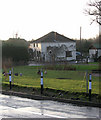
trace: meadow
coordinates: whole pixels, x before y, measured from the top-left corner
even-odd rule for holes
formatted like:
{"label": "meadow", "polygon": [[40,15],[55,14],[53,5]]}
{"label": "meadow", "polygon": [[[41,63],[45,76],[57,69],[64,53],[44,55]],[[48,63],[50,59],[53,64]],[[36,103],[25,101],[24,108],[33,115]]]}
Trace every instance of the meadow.
{"label": "meadow", "polygon": [[[75,92],[86,92],[86,70],[88,70],[88,82],[89,80],[89,73],[91,73],[92,75],[92,93],[97,94],[99,94],[99,85],[101,81],[100,80],[101,77],[97,76],[96,77],[94,73],[93,75],[91,71],[91,70],[96,69],[98,69],[98,63],[97,65],[93,65],[87,64],[89,65],[74,65],[72,66],[76,68],[76,70],[52,70],[45,68],[42,66],[18,66],[14,67],[14,74],[17,73],[18,73],[18,77],[14,75],[12,82],[12,84],[20,86],[27,87],[40,88],[40,79],[41,77],[38,73],[37,75],[37,71],[43,67],[43,74],[46,69],[47,72],[48,73],[43,75],[44,88],[48,88],[53,89],[66,91]],[[2,76],[2,83],[5,84],[9,84],[9,76],[7,77],[6,78],[3,74]],[[7,69],[7,71],[8,73],[10,69]],[[22,76],[19,75],[21,72],[22,74]]]}

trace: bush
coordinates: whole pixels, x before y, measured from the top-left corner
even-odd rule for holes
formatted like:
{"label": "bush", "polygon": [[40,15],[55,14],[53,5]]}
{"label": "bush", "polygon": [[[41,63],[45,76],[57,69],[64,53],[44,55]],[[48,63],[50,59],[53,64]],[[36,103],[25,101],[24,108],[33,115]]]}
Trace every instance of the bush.
{"label": "bush", "polygon": [[100,56],[97,61],[100,62],[101,62],[101,56]]}
{"label": "bush", "polygon": [[6,69],[11,68],[13,65],[12,59],[8,58],[9,59],[3,58],[2,61],[2,67],[6,72]]}
{"label": "bush", "polygon": [[67,64],[63,64],[65,65],[49,65],[45,66],[45,69],[52,70],[76,70],[76,67],[72,67],[74,66]]}
{"label": "bush", "polygon": [[20,46],[16,46],[4,44],[2,47],[2,56],[4,60],[5,58],[7,62],[9,60],[13,62],[14,62],[14,64],[22,63],[23,61],[24,64],[27,63],[28,59],[29,61],[29,56],[27,47],[23,46],[24,47]]}

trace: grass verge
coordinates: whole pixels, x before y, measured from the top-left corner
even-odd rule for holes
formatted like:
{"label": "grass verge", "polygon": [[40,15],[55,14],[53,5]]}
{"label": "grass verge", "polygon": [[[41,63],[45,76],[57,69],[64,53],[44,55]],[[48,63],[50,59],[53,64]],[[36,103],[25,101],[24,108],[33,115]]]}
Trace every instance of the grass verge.
{"label": "grass verge", "polygon": [[[51,97],[56,98],[60,98],[72,100],[88,101],[89,101],[89,94],[84,92],[74,92],[59,90],[47,88],[44,88],[43,94],[41,94],[41,89],[39,88],[27,87],[23,86],[13,85],[11,90],[9,90],[9,85],[7,84],[3,84],[3,90],[7,91],[20,92],[29,94],[34,95],[40,95],[40,96],[42,95],[47,96],[53,98]],[[99,103],[97,104],[101,103],[101,95],[95,94],[93,94],[92,97],[91,102],[95,103]]]}
{"label": "grass verge", "polygon": [[[68,70],[53,70],[43,69],[43,71],[47,70],[47,74],[44,74],[44,79],[43,77],[44,83],[44,95],[47,96],[57,97],[59,98],[74,99],[88,101],[88,95],[86,92],[86,69],[85,65],[81,66],[79,68],[76,66],[78,69],[72,71]],[[14,74],[16,73],[18,73],[18,77],[14,75],[14,79],[12,81],[13,86],[12,89],[13,91],[24,92],[30,94],[40,94],[40,77],[41,77],[38,73],[37,75],[37,71],[43,67],[42,65],[41,67],[35,66],[17,66],[19,67],[14,67]],[[101,77],[97,76],[96,76],[92,74],[92,101],[96,102],[100,102],[101,94],[100,96],[99,89],[99,84],[101,83],[100,79]],[[3,74],[2,79],[2,89],[5,90],[9,90],[9,76],[5,77]],[[92,68],[93,69],[97,69],[99,67],[94,65],[95,66],[91,67],[89,66],[88,74],[91,73]],[[22,76],[19,75],[21,72],[22,74]],[[9,72],[9,69],[7,69],[7,72]],[[88,81],[89,79],[89,74],[88,76]],[[82,69],[84,70],[79,70]],[[64,79],[59,79],[62,78]]]}

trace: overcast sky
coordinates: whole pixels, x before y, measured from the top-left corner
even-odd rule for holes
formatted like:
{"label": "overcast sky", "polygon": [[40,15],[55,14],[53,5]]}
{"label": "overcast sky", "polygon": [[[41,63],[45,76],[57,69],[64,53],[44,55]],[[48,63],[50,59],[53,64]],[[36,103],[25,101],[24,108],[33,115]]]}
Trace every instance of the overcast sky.
{"label": "overcast sky", "polygon": [[82,26],[82,38],[86,38],[86,39],[94,37],[99,34],[99,26],[95,23],[94,22],[91,26],[90,23],[90,17],[85,15],[83,12],[87,5],[86,5],[89,0],[0,0],[0,39],[2,40],[6,40],[10,38],[15,36],[16,33],[18,33],[18,36],[27,40],[37,39],[38,38],[52,31],[54,31],[64,35],[67,37],[76,39],[75,38],[79,39],[80,33],[80,26]]}

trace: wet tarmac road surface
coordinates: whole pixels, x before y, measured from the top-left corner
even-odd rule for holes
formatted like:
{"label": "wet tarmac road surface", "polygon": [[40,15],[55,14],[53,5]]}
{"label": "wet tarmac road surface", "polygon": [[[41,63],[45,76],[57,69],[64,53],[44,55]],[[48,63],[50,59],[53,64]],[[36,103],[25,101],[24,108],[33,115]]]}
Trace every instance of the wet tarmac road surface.
{"label": "wet tarmac road surface", "polygon": [[101,109],[101,108],[93,107],[82,107],[71,104],[58,102],[54,101],[44,100],[33,100],[25,98],[24,98],[13,96],[4,95],[0,94],[0,118],[99,118],[100,116],[99,117]]}

